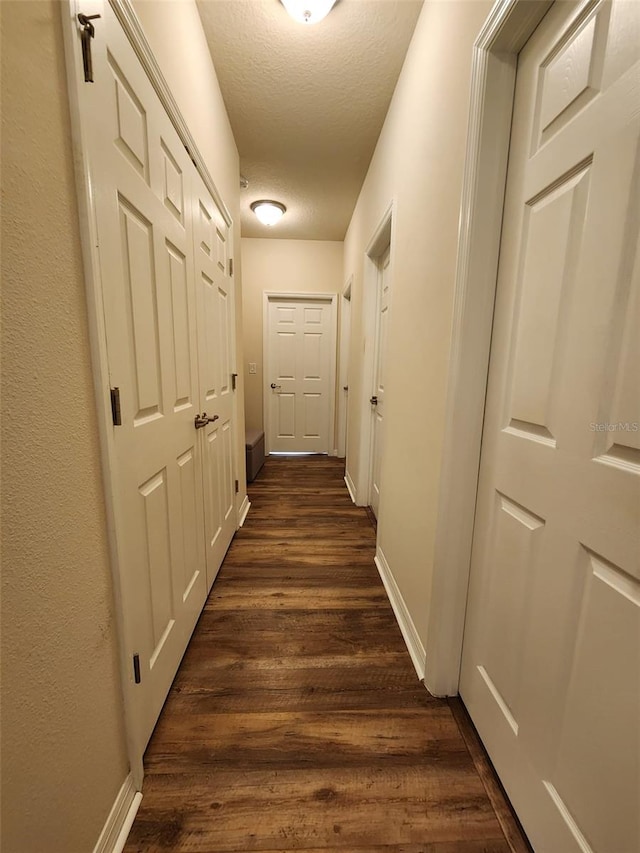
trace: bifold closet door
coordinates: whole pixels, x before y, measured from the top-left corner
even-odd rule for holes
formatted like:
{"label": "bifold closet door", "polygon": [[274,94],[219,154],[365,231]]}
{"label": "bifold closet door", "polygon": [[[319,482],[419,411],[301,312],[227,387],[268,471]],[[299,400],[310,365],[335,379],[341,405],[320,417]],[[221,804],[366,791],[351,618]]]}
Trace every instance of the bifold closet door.
{"label": "bifold closet door", "polygon": [[[205,600],[209,588],[235,529],[233,478],[232,408],[229,404],[232,338],[221,339],[233,325],[233,298],[225,281],[220,285],[210,267],[197,260],[207,239],[211,252],[216,252],[215,227],[205,239],[200,211],[211,205],[208,195],[173,125],[108,2],[101,3],[92,46],[94,81],[81,90],[81,110],[92,183],[110,386],[119,390],[121,425],[112,426],[111,480],[125,644],[130,661],[131,733],[140,751],[146,746]],[[225,517],[213,566],[209,554],[212,432],[224,436],[215,464],[224,475],[218,477],[219,512]],[[216,281],[217,297],[225,286],[229,297],[224,309],[201,298],[205,275]],[[206,402],[209,415],[220,414],[214,430],[196,429],[195,420]],[[201,384],[210,374],[216,376],[214,384]]]}
{"label": "bifold closet door", "polygon": [[198,311],[198,333],[200,376],[200,406],[209,418],[214,418],[203,430],[203,471],[206,555],[208,587],[213,583],[237,526],[233,456],[233,421],[234,405],[233,358],[235,334],[234,327],[234,292],[229,260],[230,256],[229,229],[222,214],[199,175],[193,174],[194,256]]}

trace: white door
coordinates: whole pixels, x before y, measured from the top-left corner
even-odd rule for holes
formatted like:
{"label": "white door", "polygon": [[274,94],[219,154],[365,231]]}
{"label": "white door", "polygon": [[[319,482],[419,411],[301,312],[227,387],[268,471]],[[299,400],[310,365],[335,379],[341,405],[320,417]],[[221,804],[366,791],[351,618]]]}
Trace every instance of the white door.
{"label": "white door", "polygon": [[335,382],[336,319],[334,298],[277,298],[269,295],[267,302],[268,320],[266,334],[266,414],[268,452],[300,452],[329,453],[332,449]]}
{"label": "white door", "polygon": [[198,297],[198,336],[200,379],[200,408],[211,421],[202,430],[204,446],[203,463],[206,555],[208,588],[212,585],[237,527],[233,457],[233,405],[234,295],[229,263],[229,228],[201,178],[196,174],[194,178],[195,191],[193,199],[196,286]]}
{"label": "white door", "polygon": [[[130,733],[139,752],[145,748],[206,598],[205,506],[208,522],[212,514],[203,494],[203,449],[209,449],[194,421],[206,398],[201,383],[207,368],[198,362],[198,341],[209,335],[212,321],[200,308],[206,265],[194,263],[194,240],[203,239],[194,211],[203,198],[207,204],[196,170],[108,3],[94,3],[89,11],[101,13],[92,43],[94,82],[80,89],[82,121],[92,182],[110,385],[119,389],[122,424],[112,426],[110,478],[112,485],[125,649],[129,659]],[[221,424],[228,424],[228,409],[221,407]],[[219,465],[231,465],[230,454]],[[215,394],[223,395],[216,379]]]}
{"label": "white door", "polygon": [[346,457],[347,447],[348,419],[349,385],[349,364],[351,333],[351,284],[349,284],[342,297],[340,317],[340,381],[339,395],[338,456],[342,458]]}
{"label": "white door", "polygon": [[389,247],[378,261],[376,328],[376,340],[374,360],[374,375],[373,392],[370,400],[372,415],[372,441],[370,489],[370,505],[376,517],[378,516],[380,493],[380,473],[383,450],[384,432],[385,364],[388,334],[391,276]]}
{"label": "white door", "polygon": [[519,56],[510,157],[461,678],[461,694],[535,849],[544,853],[630,853],[640,850],[640,349],[640,256],[638,249],[640,210],[640,3],[619,2],[590,4],[556,3]]}

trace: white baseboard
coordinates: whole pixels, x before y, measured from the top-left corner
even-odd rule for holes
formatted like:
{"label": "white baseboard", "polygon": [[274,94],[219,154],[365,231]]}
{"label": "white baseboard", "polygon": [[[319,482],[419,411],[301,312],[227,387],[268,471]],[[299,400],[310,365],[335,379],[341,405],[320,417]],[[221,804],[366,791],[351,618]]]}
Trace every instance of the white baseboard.
{"label": "white baseboard", "polygon": [[239,512],[239,527],[243,526],[248,514],[251,505],[247,495],[246,494]]}
{"label": "white baseboard", "polygon": [[118,794],[94,849],[93,853],[121,853],[124,847],[143,795],[136,790],[132,774],[128,774]]}
{"label": "white baseboard", "polygon": [[404,600],[382,550],[378,547],[376,553],[375,562],[404,639],[415,669],[420,680],[424,680],[426,653]]}
{"label": "white baseboard", "polygon": [[353,503],[357,505],[356,496],[356,492],[355,487],[351,478],[348,471],[345,472],[344,480],[349,493]]}

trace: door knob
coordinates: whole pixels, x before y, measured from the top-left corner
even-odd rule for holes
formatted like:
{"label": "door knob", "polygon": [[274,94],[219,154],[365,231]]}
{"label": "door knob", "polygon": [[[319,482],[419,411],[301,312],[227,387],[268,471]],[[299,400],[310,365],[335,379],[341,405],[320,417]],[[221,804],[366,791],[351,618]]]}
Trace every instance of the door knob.
{"label": "door knob", "polygon": [[210,423],[212,423],[219,419],[219,415],[215,415],[212,417],[208,417],[205,411],[202,415],[198,414],[195,417],[194,421],[196,429],[200,429],[205,427]]}
{"label": "door knob", "polygon": [[373,395],[370,399],[370,404],[376,406],[378,405],[378,399],[376,395]]}
{"label": "door knob", "polygon": [[272,382],[270,385],[271,389],[281,388],[281,385],[279,385],[275,383]]}

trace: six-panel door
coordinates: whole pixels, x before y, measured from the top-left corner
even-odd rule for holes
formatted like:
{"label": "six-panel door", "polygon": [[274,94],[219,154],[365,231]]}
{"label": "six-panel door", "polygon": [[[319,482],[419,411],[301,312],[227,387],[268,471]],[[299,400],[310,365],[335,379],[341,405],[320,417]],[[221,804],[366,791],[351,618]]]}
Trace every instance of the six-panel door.
{"label": "six-panel door", "polygon": [[[130,691],[133,699],[132,735],[141,751],[152,731],[207,594],[207,577],[216,575],[205,545],[215,513],[226,515],[226,547],[235,528],[234,496],[228,494],[233,478],[232,442],[229,437],[211,462],[211,431],[196,431],[194,421],[205,399],[211,410],[223,399],[220,426],[230,437],[232,428],[231,408],[224,398],[230,384],[232,338],[228,333],[232,320],[217,308],[198,311],[205,276],[215,277],[210,267],[195,261],[194,242],[205,240],[197,209],[213,206],[186,151],[107,2],[100,8],[103,15],[92,46],[95,82],[83,91],[93,196],[95,204],[110,384],[119,388],[123,425],[113,427],[114,458],[111,468],[126,646],[131,661],[129,677],[134,680],[133,656],[138,655],[141,682]],[[227,275],[215,282],[216,298],[224,290],[227,314],[232,315],[232,293]],[[203,381],[213,368],[215,401],[203,395]],[[225,475],[212,484],[212,467]],[[219,565],[225,553],[220,546],[215,555]],[[221,495],[213,511],[210,494]],[[218,225],[228,242],[228,227]],[[207,341],[199,356],[197,342]],[[211,251],[218,250],[210,232]]]}
{"label": "six-panel door", "polygon": [[331,420],[334,364],[332,356],[335,351],[335,321],[331,299],[291,299],[268,297],[267,358],[266,380],[268,384],[266,413],[268,450],[279,452],[332,452]]}
{"label": "six-panel door", "polygon": [[233,361],[234,331],[233,286],[229,265],[230,252],[229,229],[221,212],[199,176],[193,176],[194,251],[198,314],[201,320],[198,330],[200,389],[200,408],[212,421],[202,430],[204,445],[203,471],[207,576],[208,588],[212,585],[236,529],[235,494],[233,459]]}
{"label": "six-panel door", "polygon": [[640,849],[638,797],[640,785],[640,357],[638,346],[640,263],[638,248],[640,212],[640,4],[621,2],[581,5],[562,2],[553,7],[520,54],[492,347],[461,683],[462,696],[535,848],[550,853],[622,853]]}

